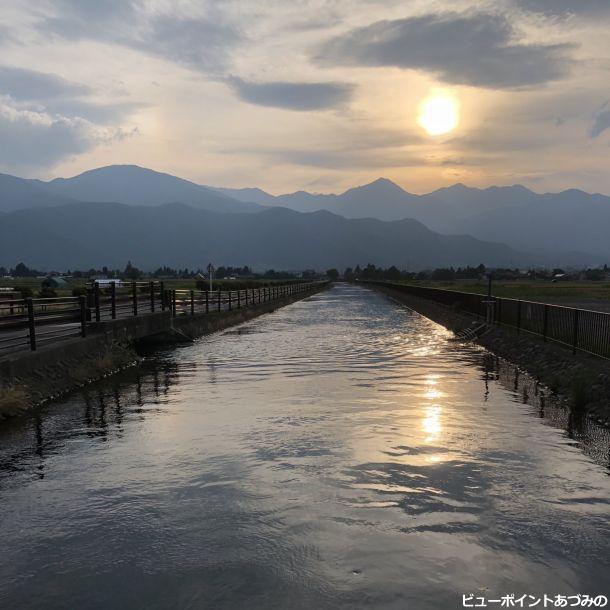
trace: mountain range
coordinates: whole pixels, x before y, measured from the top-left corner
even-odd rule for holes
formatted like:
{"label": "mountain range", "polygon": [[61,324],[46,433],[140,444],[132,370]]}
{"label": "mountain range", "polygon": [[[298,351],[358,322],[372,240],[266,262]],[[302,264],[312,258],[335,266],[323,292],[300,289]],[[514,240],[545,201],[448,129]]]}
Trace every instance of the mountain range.
{"label": "mountain range", "polygon": [[286,207],[299,212],[325,210],[350,218],[375,218],[388,221],[410,218],[420,221],[432,230],[447,234],[468,234],[481,239],[503,242],[516,249],[549,255],[555,252],[585,253],[593,258],[610,258],[610,197],[572,189],[557,193],[538,194],[521,185],[477,189],[458,184],[423,195],[409,193],[389,180],[381,178],[369,184],[350,189],[341,194],[313,194],[301,191],[275,197],[258,189],[220,189],[223,194],[242,200],[252,199],[261,205]]}
{"label": "mountain range", "polygon": [[408,266],[412,269],[446,265],[480,264],[511,266],[542,265],[597,265],[610,259],[610,245],[606,237],[610,224],[610,198],[574,190],[540,195],[520,185],[477,189],[458,184],[418,196],[383,178],[340,194],[295,193],[275,196],[257,188],[236,189],[207,187],[167,174],[131,165],[119,165],[94,169],[69,179],[60,178],[46,182],[0,174],[0,265],[13,265],[21,260],[44,269],[124,264],[128,258],[145,269],[155,265],[202,266],[210,260],[225,264],[297,269],[372,263]]}

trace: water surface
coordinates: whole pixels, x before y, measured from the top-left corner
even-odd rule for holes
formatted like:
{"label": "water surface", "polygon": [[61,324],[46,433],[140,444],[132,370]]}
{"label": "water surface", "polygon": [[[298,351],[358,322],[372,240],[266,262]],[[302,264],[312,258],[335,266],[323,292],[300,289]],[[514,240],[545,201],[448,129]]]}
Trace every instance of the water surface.
{"label": "water surface", "polygon": [[462,595],[609,593],[610,515],[609,441],[607,431],[572,416],[526,376],[475,346],[455,343],[441,327],[369,290],[341,286],[190,345],[149,356],[143,367],[86,389],[0,431],[0,608],[385,608],[446,609],[462,607]]}

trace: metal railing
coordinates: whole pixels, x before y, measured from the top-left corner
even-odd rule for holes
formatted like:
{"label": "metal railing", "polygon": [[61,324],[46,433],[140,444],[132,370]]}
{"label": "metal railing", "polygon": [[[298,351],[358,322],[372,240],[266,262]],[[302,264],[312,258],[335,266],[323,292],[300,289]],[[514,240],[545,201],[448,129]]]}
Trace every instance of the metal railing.
{"label": "metal railing", "polygon": [[363,283],[377,283],[414,296],[434,301],[461,311],[483,318],[492,323],[505,325],[514,328],[519,332],[525,332],[540,336],[545,341],[550,341],[570,347],[573,353],[581,351],[605,358],[610,358],[610,314],[589,310],[524,300],[497,297],[471,293],[383,281],[363,281]]}
{"label": "metal railing", "polygon": [[36,350],[38,346],[57,340],[78,336],[86,336],[87,318],[86,297],[78,297],[40,298],[30,298],[4,301],[0,302],[0,351],[10,351],[27,347],[32,350]]}
{"label": "metal railing", "polygon": [[71,297],[10,299],[0,300],[0,353],[27,349],[34,350],[51,342],[79,336],[85,337],[97,323],[167,311],[173,316],[179,316],[211,313],[243,308],[306,292],[327,282],[302,282],[236,290],[190,290],[166,289],[163,282],[133,282],[126,284],[117,282],[103,288],[96,283],[88,287],[86,295]]}

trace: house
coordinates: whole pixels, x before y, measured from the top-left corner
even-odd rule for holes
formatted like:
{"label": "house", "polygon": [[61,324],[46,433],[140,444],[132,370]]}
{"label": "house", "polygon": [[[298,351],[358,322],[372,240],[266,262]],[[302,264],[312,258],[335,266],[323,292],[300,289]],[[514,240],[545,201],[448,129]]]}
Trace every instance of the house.
{"label": "house", "polygon": [[112,284],[115,284],[117,289],[124,286],[124,282],[120,279],[108,278],[100,278],[95,280],[94,278],[93,283],[98,285],[101,288],[110,288]]}

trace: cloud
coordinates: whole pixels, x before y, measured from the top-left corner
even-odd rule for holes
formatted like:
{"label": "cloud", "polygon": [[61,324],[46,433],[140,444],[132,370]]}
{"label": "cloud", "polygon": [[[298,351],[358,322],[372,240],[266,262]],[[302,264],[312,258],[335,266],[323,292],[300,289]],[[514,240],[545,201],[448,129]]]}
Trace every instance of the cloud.
{"label": "cloud", "polygon": [[95,144],[90,127],[86,122],[62,117],[53,117],[44,113],[21,109],[6,97],[0,97],[0,140],[3,144],[0,150],[0,163],[4,167],[32,167],[49,166],[62,159],[86,151]]}
{"label": "cloud", "polygon": [[570,15],[591,16],[610,13],[610,2],[607,0],[516,0],[516,4],[521,7],[531,11],[554,16],[566,16]]}
{"label": "cloud", "polygon": [[90,89],[84,85],[71,82],[53,74],[44,73],[32,70],[8,66],[0,66],[0,94],[9,95],[16,100],[45,100],[56,98],[79,96],[90,93]]}
{"label": "cloud", "polygon": [[606,130],[610,128],[610,101],[605,102],[598,111],[595,117],[592,125],[589,131],[589,134],[592,139],[597,137]]}
{"label": "cloud", "polygon": [[348,102],[352,95],[353,85],[342,83],[315,83],[279,82],[255,83],[243,80],[237,77],[231,77],[227,82],[242,100],[252,104],[298,111],[323,110],[339,106]]}
{"label": "cloud", "polygon": [[95,123],[106,124],[118,121],[143,105],[129,102],[99,103],[84,99],[92,95],[93,91],[90,87],[64,79],[54,74],[47,73],[10,66],[0,66],[0,95],[9,96],[12,100],[20,102],[29,102],[28,109],[75,118],[82,118]]}
{"label": "cloud", "polygon": [[263,153],[276,164],[287,164],[308,167],[337,170],[348,170],[374,168],[419,167],[429,163],[424,157],[406,152],[399,151],[383,154],[367,151],[317,150],[308,148],[303,150],[291,150],[279,149]]}
{"label": "cloud", "polygon": [[98,145],[123,139],[135,133],[111,126],[141,105],[128,102],[98,103],[90,99],[94,92],[90,87],[63,79],[57,75],[9,66],[0,66],[0,141],[2,145],[0,153],[0,165],[6,168],[45,167],[50,166],[64,159],[84,152]]}
{"label": "cloud", "polygon": [[15,39],[13,33],[9,27],[0,24],[0,45],[3,45],[7,43],[13,42]]}
{"label": "cloud", "polygon": [[572,62],[567,53],[574,46],[566,44],[523,44],[516,42],[517,33],[507,19],[500,15],[477,13],[464,16],[453,13],[446,13],[388,21],[380,21],[335,37],[322,45],[315,57],[318,63],[325,66],[390,66],[431,72],[446,83],[498,88],[515,88],[540,84],[566,77]]}
{"label": "cloud", "polygon": [[228,65],[230,49],[244,39],[232,26],[225,23],[217,10],[212,10],[210,15],[183,15],[177,10],[171,13],[153,11],[145,3],[134,0],[54,0],[55,14],[39,24],[41,31],[55,34],[67,39],[91,39],[123,46],[174,62],[207,74],[218,74]]}

